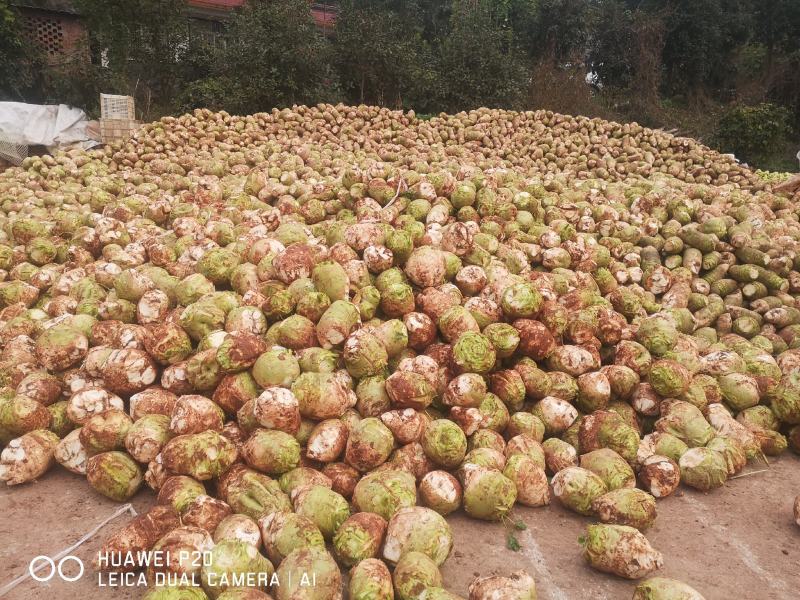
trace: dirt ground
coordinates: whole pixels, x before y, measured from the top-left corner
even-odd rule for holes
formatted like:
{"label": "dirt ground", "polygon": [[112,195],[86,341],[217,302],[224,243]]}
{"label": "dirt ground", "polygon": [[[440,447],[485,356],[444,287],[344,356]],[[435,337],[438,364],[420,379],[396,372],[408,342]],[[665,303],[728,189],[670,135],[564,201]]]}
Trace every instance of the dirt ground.
{"label": "dirt ground", "polygon": [[[792,501],[800,491],[800,458],[787,454],[773,462],[769,471],[731,480],[724,488],[706,495],[685,489],[658,503],[659,518],[646,537],[664,554],[665,567],[658,574],[680,579],[696,587],[708,600],[795,600],[800,598],[800,529],[792,521]],[[543,509],[517,509],[514,515],[527,523],[527,529],[515,533],[521,548],[517,553],[507,549],[504,525],[475,522],[460,514],[450,517],[455,537],[455,550],[442,569],[445,587],[466,597],[468,584],[476,576],[526,569],[535,577],[540,600],[583,600],[630,599],[635,583],[593,571],[584,563],[578,541],[589,519],[576,516],[555,504]],[[39,482],[15,488],[0,488],[0,588],[26,571],[30,560],[37,555],[52,555],[72,544],[117,509],[118,505],[94,493],[81,478],[56,468]],[[141,598],[143,589],[99,587],[97,577],[89,565],[102,541],[130,518],[120,516],[73,553],[86,562],[86,573],[74,583],[59,582],[57,575],[49,584],[27,580],[4,596],[2,600],[32,600],[50,597],[62,600],[119,600]],[[153,493],[143,491],[132,501],[136,510],[143,511],[153,502]],[[65,564],[65,575],[77,575],[74,564]]]}

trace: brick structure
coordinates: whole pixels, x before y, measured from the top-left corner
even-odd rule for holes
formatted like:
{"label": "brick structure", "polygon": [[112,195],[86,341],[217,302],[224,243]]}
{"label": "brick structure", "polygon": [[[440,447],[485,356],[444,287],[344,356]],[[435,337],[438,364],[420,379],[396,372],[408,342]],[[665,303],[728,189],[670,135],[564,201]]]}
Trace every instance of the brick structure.
{"label": "brick structure", "polygon": [[[88,49],[85,41],[87,32],[78,11],[70,0],[11,0],[10,4],[20,13],[24,30],[28,38],[41,45],[50,63],[56,65],[82,54],[82,59],[89,61]],[[233,10],[242,6],[247,0],[187,0],[190,33],[204,38],[211,43],[215,43],[223,30],[223,24]],[[310,9],[317,25],[327,33],[332,33],[339,8],[335,3],[316,3],[310,2]]]}
{"label": "brick structure", "polygon": [[25,34],[31,40],[41,45],[47,59],[52,64],[58,64],[67,59],[75,58],[77,54],[85,53],[87,59],[85,40],[86,31],[77,12],[68,0],[13,0],[9,3],[18,10]]}
{"label": "brick structure", "polygon": [[[246,0],[188,0],[192,27],[204,27],[210,31],[220,30],[214,26],[222,23],[227,17],[228,12],[244,5]],[[310,9],[318,27],[327,33],[332,32],[339,9],[338,4],[330,2],[326,3],[310,2]]]}
{"label": "brick structure", "polygon": [[330,3],[311,3],[311,9],[316,25],[326,33],[330,33],[333,31],[339,11],[338,5]]}
{"label": "brick structure", "polygon": [[220,11],[228,11],[242,6],[245,2],[245,0],[187,0],[189,5],[199,10]]}
{"label": "brick structure", "polygon": [[233,10],[242,6],[246,0],[187,0],[188,9],[189,27],[190,36],[199,37],[212,44],[216,44],[223,30],[223,24]]}

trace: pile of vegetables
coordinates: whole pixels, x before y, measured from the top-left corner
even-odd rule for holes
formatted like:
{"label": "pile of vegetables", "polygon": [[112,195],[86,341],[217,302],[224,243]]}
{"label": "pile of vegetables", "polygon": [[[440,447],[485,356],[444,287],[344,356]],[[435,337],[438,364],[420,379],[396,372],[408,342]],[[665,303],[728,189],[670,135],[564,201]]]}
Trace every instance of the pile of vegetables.
{"label": "pile of vegetables", "polygon": [[789,172],[780,172],[768,171],[757,169],[755,172],[760,179],[771,184],[779,184],[787,181],[795,175]]}
{"label": "pile of vegetables", "polygon": [[[439,568],[454,546],[446,515],[461,509],[476,520],[503,521],[516,505],[539,507],[555,500],[592,520],[583,539],[585,558],[596,569],[631,579],[648,578],[664,563],[643,533],[656,519],[657,502],[683,484],[704,491],[718,488],[752,461],[800,447],[800,198],[776,194],[757,175],[695,142],[641,127],[543,112],[517,113],[487,109],[424,120],[387,109],[319,105],[242,117],[202,110],[150,124],[118,146],[32,158],[0,175],[0,479],[17,485],[42,477],[55,462],[80,476],[97,492],[122,503],[147,485],[157,493],[157,504],[106,541],[105,552],[170,551],[171,563],[147,568],[149,581],[161,573],[196,576],[199,587],[151,589],[149,600],[220,599],[335,600],[346,586],[352,599],[446,600],[459,597],[444,589]],[[528,573],[481,577],[470,585],[469,600],[536,598],[535,583]],[[703,598],[683,583],[656,577],[639,584],[634,599]],[[274,574],[282,584],[230,589],[225,582],[245,573]],[[214,561],[204,566],[180,560],[181,551],[210,551]],[[316,574],[315,586],[301,586],[303,572]]]}

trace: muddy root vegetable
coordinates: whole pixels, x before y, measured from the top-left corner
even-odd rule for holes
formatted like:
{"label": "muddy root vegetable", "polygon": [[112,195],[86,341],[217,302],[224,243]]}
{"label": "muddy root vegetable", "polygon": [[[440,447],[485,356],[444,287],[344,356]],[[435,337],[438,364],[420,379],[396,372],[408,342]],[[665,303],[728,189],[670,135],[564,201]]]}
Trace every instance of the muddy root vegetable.
{"label": "muddy root vegetable", "polygon": [[[135,518],[105,541],[100,551],[101,555],[106,555],[114,558],[115,564],[121,564],[129,557],[139,557],[141,553],[148,552],[166,534],[181,525],[179,514],[170,506],[156,505],[146,513]],[[95,565],[101,569],[118,568],[111,566],[112,561],[104,561]],[[133,569],[145,566],[143,562],[138,563],[129,567],[125,564],[124,569]]]}
{"label": "muddy root vegetable", "polygon": [[580,514],[589,515],[592,511],[592,503],[608,491],[604,480],[590,470],[575,466],[562,469],[555,474],[552,481],[553,496],[559,500],[562,504]]}
{"label": "muddy root vegetable", "polygon": [[588,563],[595,569],[629,579],[637,579],[648,575],[663,566],[663,556],[651,546],[648,540],[637,530],[631,527],[620,525],[608,525],[599,524],[588,526],[584,544],[584,556]]}
{"label": "muddy root vegetable", "polygon": [[[340,571],[332,556],[323,548],[302,548],[295,550],[287,556],[277,569],[276,575],[280,583],[276,595],[276,600],[291,600],[299,595],[314,600],[336,600],[341,597],[342,579]],[[315,585],[311,592],[307,592],[309,578],[304,576],[312,573],[316,574]]]}
{"label": "muddy root vegetable", "polygon": [[635,588],[632,600],[704,600],[703,596],[693,588],[686,584],[673,579],[658,577],[653,577],[642,582]]}
{"label": "muddy root vegetable", "polygon": [[143,482],[143,474],[139,466],[130,456],[123,452],[114,451],[98,454],[88,459],[86,467],[86,475],[89,485],[101,494],[119,502],[129,499],[136,493]]}
{"label": "muddy root vegetable", "polygon": [[35,430],[11,441],[0,454],[0,481],[5,481],[9,486],[25,483],[36,479],[45,474],[54,461],[54,455],[59,441],[58,436],[49,431],[41,430]]}
{"label": "muddy root vegetable", "polygon": [[359,562],[350,572],[348,588],[349,597],[355,600],[393,600],[395,596],[391,575],[387,567],[380,559],[369,558]]}
{"label": "muddy root vegetable", "polygon": [[507,576],[489,576],[476,578],[469,586],[469,600],[491,600],[495,598],[507,598],[511,600],[537,600],[535,580],[530,575],[523,571],[516,571]]}
{"label": "muddy root vegetable", "polygon": [[377,557],[386,531],[387,523],[381,516],[374,513],[355,513],[348,518],[338,529],[333,539],[333,547],[335,555],[341,563],[347,566],[352,566],[363,560]]}
{"label": "muddy root vegetable", "polygon": [[423,507],[410,507],[399,510],[388,522],[383,549],[383,558],[392,564],[396,564],[407,552],[418,552],[424,554],[437,566],[441,565],[447,558],[452,550],[453,540],[449,524],[442,516],[430,509]]}

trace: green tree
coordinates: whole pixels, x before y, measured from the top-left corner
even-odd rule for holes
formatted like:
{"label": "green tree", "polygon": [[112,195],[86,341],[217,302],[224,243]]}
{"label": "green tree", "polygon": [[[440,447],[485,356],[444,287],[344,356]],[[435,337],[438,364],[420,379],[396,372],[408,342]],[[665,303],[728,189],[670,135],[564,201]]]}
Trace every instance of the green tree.
{"label": "green tree", "polygon": [[369,0],[347,0],[342,3],[336,25],[334,47],[335,63],[343,90],[350,101],[357,103],[369,103],[400,107],[406,104],[425,110],[431,87],[436,85],[436,74],[432,67],[433,58],[429,46],[422,36],[423,28],[414,2],[384,2]]}
{"label": "green tree", "polygon": [[756,39],[765,45],[767,52],[767,69],[773,69],[780,56],[788,56],[800,52],[800,3],[795,0],[759,0],[753,2],[755,30]]}
{"label": "green tree", "polygon": [[734,74],[731,58],[733,52],[745,43],[752,28],[752,9],[749,0],[644,0],[641,4],[642,9],[655,13],[659,12],[665,15],[666,29],[664,50],[662,55],[665,90],[668,94],[678,94],[693,98],[709,95],[724,99],[730,90]]}
{"label": "green tree", "polygon": [[588,56],[589,67],[596,76],[600,85],[624,88],[630,85],[635,71],[635,58],[632,54],[631,49],[634,43],[634,11],[629,8],[623,0],[600,0],[596,6],[595,17],[595,25],[592,32]]}
{"label": "green tree", "polygon": [[754,0],[755,40],[764,46],[765,54],[762,71],[765,75],[764,91],[767,97],[786,106],[793,108],[795,125],[800,131],[800,3],[796,0]]}
{"label": "green tree", "polygon": [[332,67],[331,43],[316,27],[307,2],[303,0],[254,0],[247,3],[227,24],[225,31],[225,45],[215,58],[210,77],[189,83],[182,97],[203,99],[203,106],[224,107],[231,112],[246,113],[263,111],[296,103],[312,104],[321,101],[337,101],[338,87]]}
{"label": "green tree", "polygon": [[627,0],[600,0],[593,9],[592,30],[588,47],[588,67],[596,78],[596,82],[608,93],[625,95],[628,104],[641,118],[658,109],[663,71],[663,53],[665,45],[668,12],[653,7],[649,10],[642,9],[638,3]]}
{"label": "green tree", "polygon": [[5,0],[0,0],[0,100],[24,100],[27,91],[34,82],[34,73],[37,62],[34,48],[27,44],[22,34],[21,25],[16,14]]}
{"label": "green tree", "polygon": [[177,70],[184,58],[189,45],[186,3],[182,0],[76,0],[76,6],[81,13],[89,33],[89,41],[95,64],[100,66],[98,74],[103,91],[132,95],[137,99],[137,108],[143,116],[168,110],[182,82],[176,77]]}
{"label": "green tree", "polygon": [[531,3],[516,2],[518,12],[526,5],[527,24],[524,28],[525,46],[531,56],[539,58],[546,58],[561,62],[583,58],[592,32],[593,0],[538,0],[535,4]]}
{"label": "green tree", "polygon": [[468,110],[482,106],[520,108],[530,78],[525,55],[517,43],[513,30],[498,18],[490,0],[454,0],[450,31],[438,47],[439,65],[443,87],[440,91],[440,103],[443,109],[450,111]]}
{"label": "green tree", "polygon": [[764,164],[772,162],[791,134],[790,113],[785,107],[765,103],[754,106],[736,106],[730,110],[721,118],[716,136],[719,147],[726,151],[735,153],[739,158],[752,163]]}
{"label": "green tree", "polygon": [[542,0],[501,0],[496,3],[496,10],[500,19],[512,29],[518,44],[530,56],[534,57],[540,54],[540,48],[533,45],[541,26],[540,20],[542,5]]}
{"label": "green tree", "polygon": [[[452,12],[452,0],[416,0],[415,4],[419,20],[422,24],[423,29],[422,32],[423,38],[431,45],[438,42],[445,37],[450,27]],[[398,4],[406,4],[399,0]]]}

